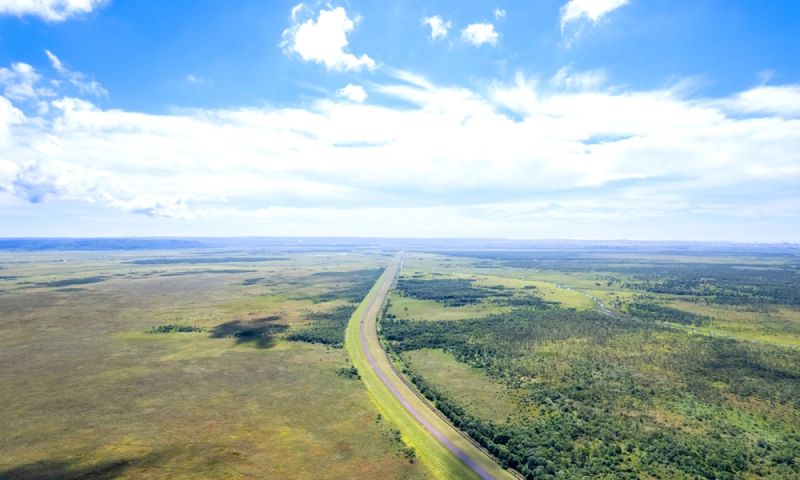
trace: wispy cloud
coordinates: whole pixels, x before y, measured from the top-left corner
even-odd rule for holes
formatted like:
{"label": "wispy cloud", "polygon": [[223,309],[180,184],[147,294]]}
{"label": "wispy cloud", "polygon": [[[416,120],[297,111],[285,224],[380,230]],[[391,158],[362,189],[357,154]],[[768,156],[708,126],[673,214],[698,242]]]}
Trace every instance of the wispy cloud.
{"label": "wispy cloud", "polygon": [[292,25],[283,32],[280,45],[284,52],[290,56],[297,55],[301,60],[323,64],[328,70],[347,71],[355,71],[363,69],[373,70],[377,67],[375,60],[366,54],[356,55],[348,51],[349,41],[348,37],[361,18],[357,16],[351,19],[343,7],[329,7],[320,11],[316,19],[312,17],[301,22],[301,17],[310,12],[310,8],[303,4],[299,4],[291,10]]}
{"label": "wispy cloud", "polygon": [[71,70],[54,54],[49,50],[44,50],[51,63],[51,65],[60,75],[64,79],[70,84],[77,88],[80,93],[86,93],[101,97],[108,96],[108,92],[100,83],[93,79],[91,79],[85,74],[81,72]]}
{"label": "wispy cloud", "polygon": [[60,22],[74,17],[88,14],[108,3],[108,0],[0,0],[0,15],[5,14],[19,16],[37,16],[46,21],[53,22]]}
{"label": "wispy cloud", "polygon": [[553,86],[569,90],[590,90],[595,89],[603,85],[606,81],[606,73],[602,70],[593,70],[581,72],[575,72],[570,66],[565,66],[558,70],[556,74],[551,77],[550,82]]}

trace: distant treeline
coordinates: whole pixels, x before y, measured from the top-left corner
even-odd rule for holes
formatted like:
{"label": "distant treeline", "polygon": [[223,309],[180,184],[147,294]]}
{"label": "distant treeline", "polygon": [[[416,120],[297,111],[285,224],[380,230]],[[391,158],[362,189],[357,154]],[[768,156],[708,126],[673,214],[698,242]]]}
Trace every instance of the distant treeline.
{"label": "distant treeline", "polygon": [[484,301],[500,305],[515,306],[544,307],[550,305],[535,295],[536,289],[532,288],[519,290],[506,288],[500,285],[479,287],[474,286],[474,282],[468,279],[452,278],[432,279],[402,278],[397,281],[396,289],[402,295],[412,298],[437,301],[451,307],[459,307],[479,303]]}
{"label": "distant treeline", "polygon": [[125,263],[137,265],[158,265],[181,264],[205,264],[228,263],[245,263],[287,260],[285,257],[237,257],[233,256],[225,257],[204,257],[176,257],[172,258],[168,257],[162,258],[140,259],[125,262]]}

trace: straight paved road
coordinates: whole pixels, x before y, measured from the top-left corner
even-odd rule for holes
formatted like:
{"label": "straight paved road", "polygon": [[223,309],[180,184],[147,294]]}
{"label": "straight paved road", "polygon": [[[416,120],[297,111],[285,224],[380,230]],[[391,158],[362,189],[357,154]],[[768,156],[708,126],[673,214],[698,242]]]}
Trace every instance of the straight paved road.
{"label": "straight paved road", "polygon": [[377,377],[382,385],[422,427],[474,473],[479,478],[486,480],[504,478],[513,478],[510,473],[504,470],[482,451],[463,439],[460,433],[450,424],[442,420],[421,401],[391,366],[388,357],[380,344],[376,326],[377,318],[402,263],[402,259],[389,266],[370,297],[366,307],[362,309],[358,322],[358,345],[366,358],[368,366]]}

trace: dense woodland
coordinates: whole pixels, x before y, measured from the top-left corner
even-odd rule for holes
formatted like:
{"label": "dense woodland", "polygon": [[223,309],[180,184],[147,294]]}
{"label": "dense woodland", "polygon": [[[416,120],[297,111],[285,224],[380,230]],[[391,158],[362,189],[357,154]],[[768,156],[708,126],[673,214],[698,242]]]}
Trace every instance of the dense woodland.
{"label": "dense woodland", "polygon": [[[383,317],[381,328],[387,347],[396,354],[422,348],[440,348],[520,393],[518,411],[509,419],[471,417],[459,400],[414,372],[413,364],[405,366],[405,373],[452,421],[494,454],[500,461],[529,478],[641,478],[642,473],[653,478],[710,478],[727,479],[751,477],[792,478],[800,477],[800,354],[797,350],[699,335],[689,335],[668,323],[698,325],[707,319],[653,303],[633,302],[626,315],[611,317],[592,311],[578,312],[544,304],[513,309],[508,313],[470,320],[428,322]],[[398,290],[403,294],[458,305],[476,301],[476,289],[460,280],[437,279],[429,282],[431,292],[426,291],[424,280],[400,282]],[[762,297],[783,295],[779,286],[770,289],[765,285],[746,284],[734,290]],[[439,292],[468,292],[463,301]],[[491,299],[493,292],[482,292]]]}

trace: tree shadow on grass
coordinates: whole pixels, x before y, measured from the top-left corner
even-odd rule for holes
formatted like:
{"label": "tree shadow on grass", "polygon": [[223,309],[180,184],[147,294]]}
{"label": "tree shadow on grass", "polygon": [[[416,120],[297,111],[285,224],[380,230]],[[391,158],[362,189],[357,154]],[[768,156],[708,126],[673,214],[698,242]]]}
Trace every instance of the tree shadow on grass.
{"label": "tree shadow on grass", "polygon": [[237,344],[252,343],[258,348],[269,348],[275,345],[276,341],[275,336],[287,330],[288,326],[284,324],[274,323],[281,318],[278,316],[270,316],[246,321],[236,320],[217,325],[211,332],[211,338],[226,338],[231,337],[235,338]]}

